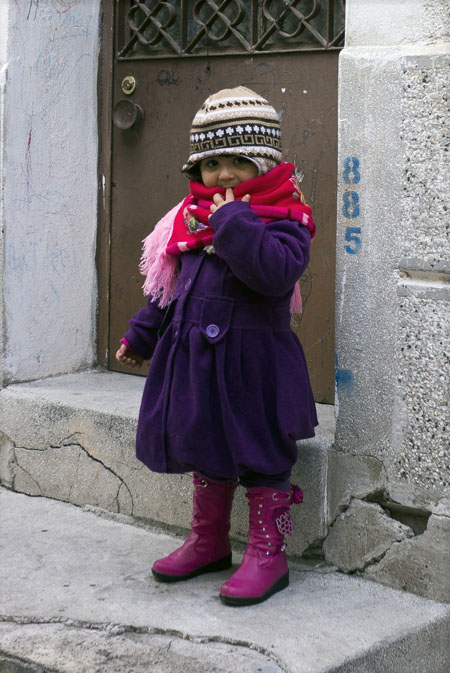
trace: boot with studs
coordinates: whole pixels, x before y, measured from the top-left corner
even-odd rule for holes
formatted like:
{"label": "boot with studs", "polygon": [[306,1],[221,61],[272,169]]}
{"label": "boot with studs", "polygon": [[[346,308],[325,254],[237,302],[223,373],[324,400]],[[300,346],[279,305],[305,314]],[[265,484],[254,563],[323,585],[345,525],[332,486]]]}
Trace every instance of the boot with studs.
{"label": "boot with studs", "polygon": [[218,482],[194,473],[193,516],[191,523],[191,532],[182,546],[166,557],[155,561],[152,568],[152,572],[155,579],[161,582],[175,582],[189,579],[202,574],[230,568],[232,563],[231,547],[228,534],[230,527],[230,518],[233,496],[238,482]]}
{"label": "boot with studs", "polygon": [[240,567],[223,585],[220,592],[220,598],[223,603],[233,606],[242,606],[260,603],[289,585],[289,572],[286,559],[284,536],[293,534],[293,525],[289,510],[292,504],[302,503],[303,495],[301,489],[294,485],[287,491],[282,491],[267,487],[249,488],[247,494],[250,509],[249,522],[249,541]]}

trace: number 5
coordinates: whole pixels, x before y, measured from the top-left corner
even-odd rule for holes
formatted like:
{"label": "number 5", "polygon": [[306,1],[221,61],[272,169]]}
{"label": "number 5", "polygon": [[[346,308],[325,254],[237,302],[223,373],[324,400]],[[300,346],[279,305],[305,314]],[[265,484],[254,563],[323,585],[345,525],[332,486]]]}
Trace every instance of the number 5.
{"label": "number 5", "polygon": [[359,236],[361,233],[361,227],[347,227],[345,234],[345,240],[351,245],[346,245],[345,248],[346,252],[350,254],[357,254],[361,247],[361,240]]}

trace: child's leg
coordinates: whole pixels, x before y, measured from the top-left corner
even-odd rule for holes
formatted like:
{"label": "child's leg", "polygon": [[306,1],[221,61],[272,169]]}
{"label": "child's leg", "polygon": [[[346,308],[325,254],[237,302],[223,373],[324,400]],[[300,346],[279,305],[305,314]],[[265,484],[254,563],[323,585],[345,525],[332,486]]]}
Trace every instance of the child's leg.
{"label": "child's leg", "polygon": [[216,571],[231,567],[231,547],[228,535],[230,524],[230,517],[233,498],[237,482],[216,481],[194,472],[193,515],[190,534],[182,546],[166,557],[158,560],[153,564],[152,572],[157,581],[172,582],[188,579],[204,573]]}
{"label": "child's leg", "polygon": [[[250,508],[249,529],[249,540],[241,566],[222,587],[219,598],[228,605],[249,605],[262,602],[278,591],[289,585],[289,574],[285,550],[284,536],[293,534],[293,526],[289,511],[292,504],[302,502],[302,493],[298,487],[289,485],[289,476],[283,475],[266,476],[247,473],[241,480],[247,487],[247,496]],[[277,485],[285,488],[277,488],[272,485],[263,485],[264,483]]]}
{"label": "child's leg", "polygon": [[290,480],[291,474],[291,470],[273,475],[266,475],[250,471],[248,471],[242,475],[239,481],[246,488],[268,487],[282,491],[288,491],[291,486]]}

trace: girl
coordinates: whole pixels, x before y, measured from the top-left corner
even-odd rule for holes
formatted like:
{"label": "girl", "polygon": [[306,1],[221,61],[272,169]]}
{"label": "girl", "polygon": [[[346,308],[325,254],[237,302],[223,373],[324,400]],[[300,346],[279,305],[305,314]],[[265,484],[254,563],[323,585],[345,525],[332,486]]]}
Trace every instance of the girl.
{"label": "girl", "polygon": [[316,229],[293,172],[294,166],[282,161],[279,116],[264,98],[247,88],[225,89],[209,97],[194,118],[190,139],[190,155],[182,170],[190,179],[190,195],[168,213],[145,240],[140,270],[146,275],[144,291],[149,297],[148,304],[133,317],[116,356],[120,362],[136,366],[153,357],[141,404],[137,435],[137,456],[153,471],[169,473],[194,472],[193,516],[191,533],[181,548],[153,564],[154,578],[168,583],[231,567],[231,549],[228,535],[233,494],[239,481],[247,490],[250,510],[249,541],[241,566],[221,588],[220,599],[228,605],[257,604],[288,585],[289,577],[283,535],[292,533],[291,504],[301,502],[301,489],[290,485],[291,469],[297,458],[296,439],[312,437],[317,420],[303,350],[290,325],[291,312],[300,308],[298,280],[308,264],[310,243]]}

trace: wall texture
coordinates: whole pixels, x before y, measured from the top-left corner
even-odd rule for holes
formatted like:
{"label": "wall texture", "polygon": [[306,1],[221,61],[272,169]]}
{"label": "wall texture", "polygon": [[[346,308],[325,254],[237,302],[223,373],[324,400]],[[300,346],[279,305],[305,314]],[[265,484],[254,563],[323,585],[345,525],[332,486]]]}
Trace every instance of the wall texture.
{"label": "wall texture", "polygon": [[[4,248],[4,209],[3,205],[4,199],[4,104],[4,97],[7,63],[8,14],[9,8],[8,2],[0,2],[0,297],[3,297],[3,270]],[[0,353],[3,353],[3,309],[0,313]],[[3,358],[0,356],[0,388],[3,384]]]}
{"label": "wall texture", "polygon": [[[412,1],[408,2],[349,2],[347,8],[347,42],[340,59],[339,170],[337,303],[336,442],[330,458],[330,518],[332,526],[324,547],[328,559],[348,570],[347,547],[361,542],[361,530],[366,531],[360,558],[352,558],[351,567],[381,581],[422,593],[427,582],[429,595],[450,600],[450,582],[445,569],[450,562],[450,537],[449,328],[450,271],[449,248],[449,122],[450,8],[447,2]],[[385,546],[377,547],[381,530]]]}
{"label": "wall texture", "polygon": [[94,361],[95,343],[96,296],[95,250],[97,218],[97,74],[99,43],[98,30],[100,1],[96,0],[42,0],[38,2],[9,3],[9,36],[6,75],[5,132],[5,153],[8,176],[4,193],[4,271],[3,275],[4,327],[3,361],[5,382],[25,380],[67,372],[91,365]]}

